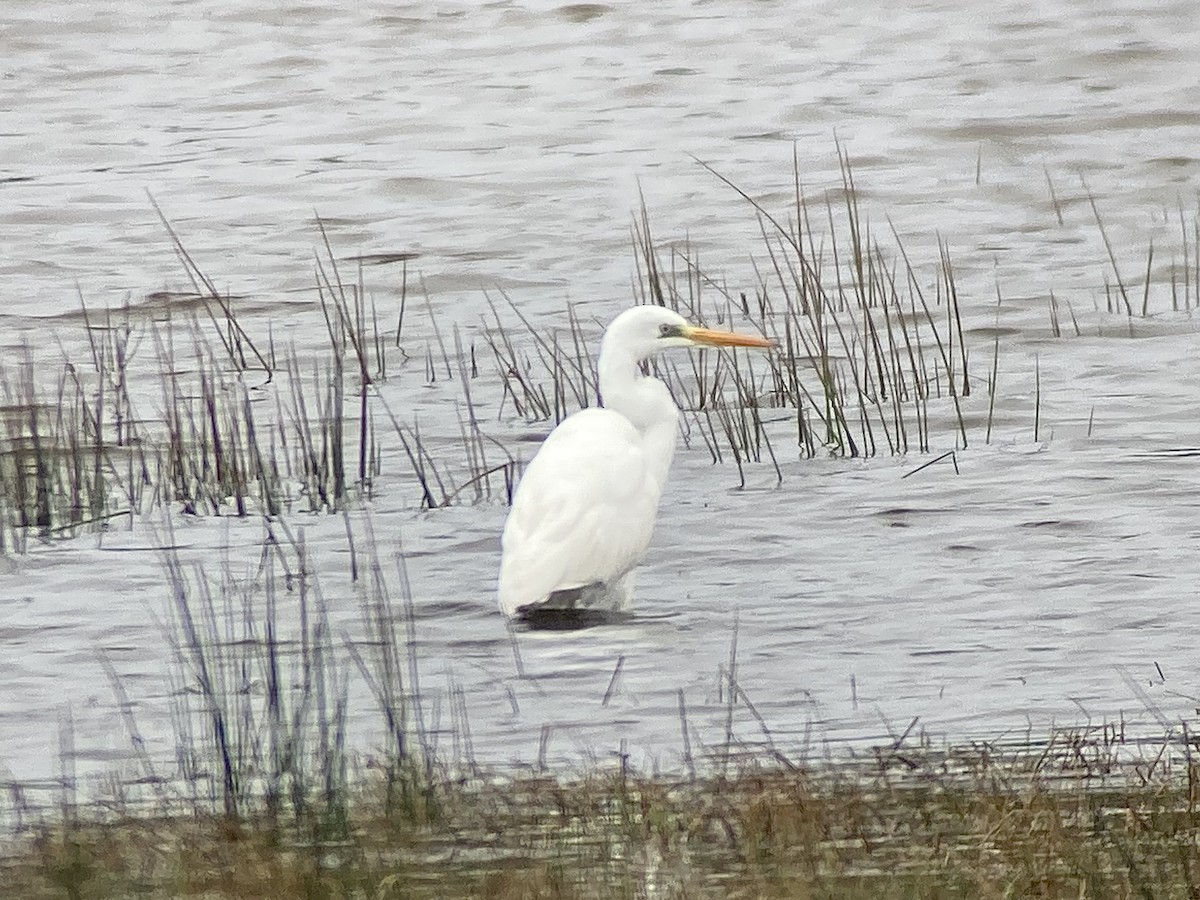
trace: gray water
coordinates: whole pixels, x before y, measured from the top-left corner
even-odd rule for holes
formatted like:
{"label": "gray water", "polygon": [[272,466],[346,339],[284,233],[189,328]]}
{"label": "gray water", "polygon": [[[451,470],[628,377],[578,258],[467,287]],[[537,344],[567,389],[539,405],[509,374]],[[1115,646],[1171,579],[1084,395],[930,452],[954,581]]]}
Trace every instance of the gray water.
{"label": "gray water", "polygon": [[[3,346],[31,343],[52,357],[75,340],[79,294],[92,309],[129,302],[149,319],[163,312],[151,293],[188,286],[147,194],[151,193],[206,273],[301,347],[325,340],[313,303],[314,211],[344,256],[407,251],[444,325],[478,335],[487,292],[503,287],[535,321],[560,323],[568,301],[601,322],[633,301],[629,222],[642,194],[659,238],[684,239],[731,286],[745,280],[761,240],[752,210],[690,158],[703,159],[770,207],[788,204],[794,153],[807,194],[841,186],[835,139],[853,160],[857,187],[881,234],[890,223],[920,258],[936,260],[939,234],[952,251],[969,332],[987,349],[997,320],[1007,329],[996,439],[902,479],[929,459],[805,460],[784,449],[781,487],[767,467],[751,467],[745,491],[693,441],[681,450],[639,586],[639,622],[572,634],[519,634],[523,678],[492,595],[504,509],[494,502],[421,514],[410,490],[381,491],[365,511],[386,549],[409,551],[425,687],[435,697],[462,688],[478,757],[528,764],[547,733],[551,756],[571,762],[627,746],[663,765],[679,764],[679,690],[701,734],[715,740],[722,726],[719,670],[737,627],[739,681],[779,743],[793,748],[878,740],[918,719],[928,733],[953,739],[1128,717],[1169,722],[1196,715],[1195,635],[1200,632],[1196,514],[1196,331],[1187,312],[1169,313],[1171,246],[1197,206],[1200,17],[1190,3],[927,3],[882,15],[875,4],[724,2],[624,5],[307,3],[282,8],[215,2],[10,4],[0,19],[0,273]],[[163,581],[160,520],[31,548],[0,573],[0,759],[20,779],[52,774],[60,722],[70,712],[80,758],[107,765],[129,746],[97,651],[124,676],[155,751],[169,754]],[[192,557],[249,571],[258,523],[178,519],[174,539]],[[426,334],[414,324],[411,366],[388,383],[394,405],[420,409],[432,432],[458,433],[454,391],[422,382]],[[334,619],[349,629],[359,616],[338,519],[305,523]],[[1087,194],[1091,190],[1125,278],[1141,297],[1149,240],[1156,242],[1150,319],[1107,315],[1104,284],[1115,281]],[[1052,339],[1046,301],[1050,291],[1079,314],[1085,336]],[[395,305],[398,276],[371,275],[379,303]],[[1033,430],[1035,356],[1041,380],[1039,433]],[[505,421],[511,439],[549,427]]]}

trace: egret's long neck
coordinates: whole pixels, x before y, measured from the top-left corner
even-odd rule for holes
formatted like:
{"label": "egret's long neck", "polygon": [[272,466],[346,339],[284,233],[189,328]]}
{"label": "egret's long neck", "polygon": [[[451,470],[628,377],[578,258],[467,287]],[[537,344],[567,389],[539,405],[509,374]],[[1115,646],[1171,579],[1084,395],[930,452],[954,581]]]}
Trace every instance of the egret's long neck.
{"label": "egret's long neck", "polygon": [[598,366],[601,398],[605,407],[626,416],[642,435],[646,453],[660,486],[665,483],[675,448],[678,411],[665,385],[655,378],[642,375],[636,358],[628,350],[605,343],[601,350]]}

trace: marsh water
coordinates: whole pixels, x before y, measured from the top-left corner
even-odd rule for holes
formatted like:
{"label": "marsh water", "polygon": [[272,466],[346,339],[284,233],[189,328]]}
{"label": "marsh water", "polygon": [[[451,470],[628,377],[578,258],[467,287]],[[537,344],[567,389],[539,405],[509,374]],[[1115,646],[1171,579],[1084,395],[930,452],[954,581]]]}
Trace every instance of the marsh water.
{"label": "marsh water", "polygon": [[[810,197],[842,187],[837,145],[851,158],[857,191],[881,238],[895,230],[912,256],[937,263],[939,236],[952,254],[968,336],[984,380],[996,333],[1001,335],[994,435],[921,470],[938,454],[808,459],[780,439],[781,484],[772,467],[715,465],[696,439],[681,446],[637,595],[641,617],[623,626],[512,636],[495,607],[493,585],[505,507],[496,499],[422,512],[410,483],[384,480],[348,517],[291,515],[312,553],[335,629],[353,632],[362,614],[348,571],[346,529],[371,529],[384,559],[407,553],[422,687],[449,743],[469,728],[473,756],[492,763],[576,762],[626,749],[655,765],[681,762],[680,699],[700,742],[724,739],[724,666],[737,631],[737,682],[764,724],[740,707],[736,729],[794,751],[885,741],[909,728],[946,740],[1040,733],[1051,726],[1126,719],[1160,729],[1196,716],[1200,705],[1200,424],[1193,224],[1200,181],[1200,13],[1188,2],[923,3],[887,11],[867,2],[461,3],[33,2],[7,5],[0,19],[0,343],[11,360],[28,344],[40,360],[87,353],[78,309],[127,306],[149,323],[187,282],[149,193],[207,274],[280,342],[303,348],[326,340],[313,285],[314,255],[324,252],[315,212],[341,258],[404,253],[422,291],[385,390],[394,409],[419,409],[431,439],[453,446],[461,411],[456,386],[429,380],[432,316],[470,341],[501,288],[536,325],[561,327],[570,302],[593,328],[635,300],[630,223],[643,197],[657,239],[686,242],[712,276],[737,292],[763,241],[753,208],[695,161],[704,160],[767,207],[787,209],[795,166]],[[253,573],[263,526],[256,520],[151,514],[86,535],[40,542],[0,561],[0,765],[21,781],[54,775],[65,721],[78,759],[101,769],[129,756],[129,738],[100,654],[122,678],[154,754],[173,753],[163,544],[210,570]],[[493,405],[479,415],[522,456],[548,428]],[[363,685],[349,685],[351,739],[369,749],[377,718]],[[391,319],[401,292],[395,265],[367,270],[367,287]],[[1109,312],[1116,282],[1127,285],[1138,314]],[[1080,323],[1055,335],[1049,294]]]}

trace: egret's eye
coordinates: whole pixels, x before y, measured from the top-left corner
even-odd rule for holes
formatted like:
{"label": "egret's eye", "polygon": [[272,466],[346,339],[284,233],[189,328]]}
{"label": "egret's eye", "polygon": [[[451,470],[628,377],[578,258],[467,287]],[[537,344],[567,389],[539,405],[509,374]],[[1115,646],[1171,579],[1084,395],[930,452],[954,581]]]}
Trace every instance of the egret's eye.
{"label": "egret's eye", "polygon": [[659,331],[660,337],[664,338],[674,336],[678,334],[678,330],[676,326],[664,323],[660,326]]}

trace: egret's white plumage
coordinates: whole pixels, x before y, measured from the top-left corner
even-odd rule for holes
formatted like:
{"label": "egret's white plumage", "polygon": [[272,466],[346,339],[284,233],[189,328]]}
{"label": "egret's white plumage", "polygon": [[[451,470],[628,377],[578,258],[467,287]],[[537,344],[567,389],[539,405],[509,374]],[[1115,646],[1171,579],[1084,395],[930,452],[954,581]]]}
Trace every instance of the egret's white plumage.
{"label": "egret's white plumage", "polygon": [[666,348],[699,345],[768,347],[765,339],[693,327],[680,315],[655,305],[631,308],[614,319],[604,334],[598,366],[599,384],[603,407],[577,411],[552,431],[528,466],[516,492],[502,538],[499,596],[500,609],[509,616],[524,616],[549,610],[627,612],[632,602],[633,571],[649,545],[660,499],[674,453],[678,412],[664,383],[641,373],[638,362]]}

